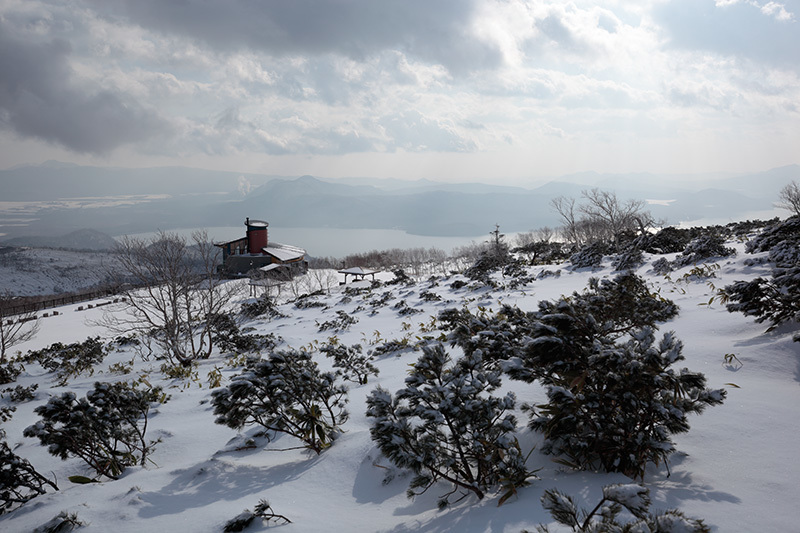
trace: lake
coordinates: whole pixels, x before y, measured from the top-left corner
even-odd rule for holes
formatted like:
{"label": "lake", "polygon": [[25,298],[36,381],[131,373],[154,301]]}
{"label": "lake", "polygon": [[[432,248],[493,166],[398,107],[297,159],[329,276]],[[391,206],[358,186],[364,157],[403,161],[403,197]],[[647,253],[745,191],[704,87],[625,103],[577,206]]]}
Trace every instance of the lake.
{"label": "lake", "polygon": [[[482,242],[489,239],[489,235],[470,237],[450,237],[413,235],[400,230],[370,229],[306,228],[283,228],[270,225],[268,235],[269,241],[301,247],[312,257],[342,257],[351,254],[395,248],[405,249],[419,247],[428,248],[435,247],[450,253],[454,248],[476,242]],[[245,226],[204,227],[213,242],[227,242],[245,236]],[[190,229],[172,229],[168,231],[188,238],[197,228]],[[146,238],[152,237],[155,232],[130,235],[133,237]]]}

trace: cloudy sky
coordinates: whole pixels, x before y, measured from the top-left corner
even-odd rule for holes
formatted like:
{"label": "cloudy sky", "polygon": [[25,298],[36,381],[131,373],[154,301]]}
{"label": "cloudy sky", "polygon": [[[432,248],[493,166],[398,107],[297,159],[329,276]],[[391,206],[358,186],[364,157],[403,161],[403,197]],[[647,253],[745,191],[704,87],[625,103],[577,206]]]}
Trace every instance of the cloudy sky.
{"label": "cloudy sky", "polygon": [[179,165],[269,174],[419,178],[521,182],[578,171],[678,173],[763,170],[800,161],[800,0],[610,0],[606,1],[432,0],[52,0],[0,0],[0,168],[52,159],[87,164],[125,166]]}

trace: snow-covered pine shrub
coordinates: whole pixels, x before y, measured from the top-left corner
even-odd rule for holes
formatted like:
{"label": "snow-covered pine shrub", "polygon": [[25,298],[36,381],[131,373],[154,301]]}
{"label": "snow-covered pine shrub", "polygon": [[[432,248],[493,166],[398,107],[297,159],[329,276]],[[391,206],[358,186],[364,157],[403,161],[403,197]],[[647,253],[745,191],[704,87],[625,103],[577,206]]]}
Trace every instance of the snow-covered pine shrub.
{"label": "snow-covered pine shrub", "polygon": [[635,476],[641,475],[647,462],[661,462],[673,449],[669,434],[688,430],[686,415],[723,400],[725,391],[706,390],[703,375],[683,370],[677,372],[667,367],[682,359],[680,342],[669,334],[657,345],[654,338],[654,324],[676,316],[678,308],[674,303],[650,292],[643,279],[629,271],[611,280],[591,280],[587,290],[556,301],[541,301],[537,312],[526,312],[506,305],[495,315],[484,313],[474,315],[466,310],[448,310],[439,315],[442,328],[450,331],[449,340],[462,348],[467,356],[478,354],[486,366],[499,365],[513,378],[528,382],[538,381],[548,387],[548,403],[531,408],[531,426],[544,432],[548,440],[543,450],[568,456],[570,464],[582,468],[597,466]]}
{"label": "snow-covered pine shrub", "polygon": [[767,252],[782,243],[787,242],[796,242],[800,241],[800,216],[793,216],[783,221],[774,221],[765,227],[762,232],[757,235],[745,244],[745,249],[747,253]]}
{"label": "snow-covered pine shrub", "polygon": [[85,372],[93,375],[95,365],[101,364],[108,352],[108,347],[101,342],[99,337],[89,337],[85,341],[68,344],[58,342],[39,350],[27,352],[22,360],[26,363],[38,363],[47,371],[56,372],[56,382],[62,386],[66,385],[69,379]]}
{"label": "snow-covered pine shrub", "polygon": [[544,264],[553,264],[564,260],[567,258],[563,252],[563,244],[559,242],[553,242],[541,240],[523,246],[512,249],[512,252],[524,254],[531,265]]}
{"label": "snow-covered pine shrub", "polygon": [[380,370],[372,364],[373,355],[369,354],[363,354],[361,344],[356,344],[351,346],[347,346],[339,344],[329,344],[320,347],[320,351],[328,357],[333,358],[333,367],[338,368],[344,380],[349,381],[363,385],[368,383],[368,379],[370,375],[378,376]]}
{"label": "snow-covered pine shrub", "polygon": [[285,523],[291,523],[291,520],[280,514],[276,514],[267,500],[261,499],[252,512],[248,508],[241,513],[226,523],[223,529],[223,533],[235,533],[243,531],[257,518],[261,518],[263,521],[280,523],[281,520]]}
{"label": "snow-covered pine shrub", "polygon": [[408,306],[407,302],[404,300],[401,300],[391,308],[397,310],[399,316],[407,316],[421,313],[424,312],[420,309]]}
{"label": "snow-covered pine shrub", "polygon": [[503,503],[521,487],[528,485],[533,474],[525,466],[525,457],[514,434],[517,426],[514,415],[515,397],[512,392],[500,397],[489,395],[501,384],[500,371],[486,371],[478,353],[464,358],[451,365],[442,344],[426,347],[405,381],[406,386],[395,394],[378,387],[367,398],[367,416],[374,419],[369,432],[383,454],[396,466],[411,470],[415,475],[407,492],[409,498],[422,493],[441,480],[452,484],[453,489],[439,499],[439,508],[447,507],[453,494],[461,492],[463,497],[471,493],[482,499],[487,491],[497,487],[503,491],[499,503]]}
{"label": "snow-covered pine shrub", "polygon": [[578,307],[583,309],[601,323],[604,334],[618,336],[633,329],[653,325],[658,322],[664,322],[678,315],[679,307],[673,302],[650,291],[644,279],[632,272],[621,272],[612,279],[603,279],[591,278],[588,283],[588,287],[582,294],[574,293],[570,299]]}
{"label": "snow-covered pine shrub", "polygon": [[408,338],[404,337],[400,339],[391,339],[377,346],[371,351],[371,355],[376,358],[392,354],[399,356],[404,352],[409,351],[417,351],[418,349],[415,344],[410,343]]}
{"label": "snow-covered pine shrub", "polygon": [[263,295],[254,301],[242,303],[240,310],[241,314],[248,318],[255,318],[265,316],[270,319],[275,318],[279,318],[287,316],[279,311],[273,299],[266,295]]}
{"label": "snow-covered pine shrub", "polygon": [[[564,373],[552,373],[546,378],[548,403],[526,408],[531,410],[530,427],[543,433],[547,440],[542,449],[544,453],[565,456],[563,463],[576,468],[600,468],[610,472],[620,472],[633,478],[642,478],[648,463],[661,464],[675,449],[669,435],[689,431],[688,414],[702,412],[707,406],[721,404],[725,397],[725,391],[707,389],[704,374],[683,369],[679,371],[669,368],[682,359],[682,343],[669,332],[656,344],[653,329],[646,327],[633,332],[630,339],[622,343],[612,341],[606,337],[594,337],[592,346],[585,346],[583,352],[587,357],[575,360]],[[555,333],[552,339],[566,341],[566,337]]]}
{"label": "snow-covered pine shrub", "polygon": [[309,353],[295,350],[273,352],[266,360],[249,360],[242,373],[232,378],[230,385],[212,392],[212,403],[217,423],[236,429],[255,423],[265,428],[269,439],[280,433],[286,433],[302,441],[306,447],[318,453],[330,446],[348,416],[345,406],[347,399],[347,387],[337,383],[337,374],[332,372],[321,372]]}
{"label": "snow-covered pine shrub", "polygon": [[222,353],[236,353],[243,354],[258,353],[271,350],[280,342],[280,338],[271,333],[266,335],[248,333],[241,330],[232,315],[220,313],[207,318],[211,323],[212,341]]}
{"label": "snow-covered pine shrub", "polygon": [[601,241],[596,241],[584,246],[577,252],[570,256],[569,261],[575,269],[582,268],[597,268],[601,267],[603,256],[611,250],[608,245]]}
{"label": "snow-covered pine shrub", "polygon": [[474,264],[465,270],[462,275],[470,279],[491,287],[495,286],[494,282],[491,278],[491,274],[504,268],[512,260],[512,256],[508,253],[508,249],[501,243],[501,247],[482,252]]}
{"label": "snow-covered pine shrub", "polygon": [[0,391],[0,396],[5,397],[7,396],[12,403],[20,403],[33,400],[36,396],[36,391],[39,385],[35,383],[27,387],[23,387],[22,385],[18,385],[15,387],[9,387]]}
{"label": "snow-covered pine shrub", "polygon": [[[771,278],[767,279],[760,277],[750,281],[737,281],[723,289],[724,296],[729,302],[727,308],[729,312],[741,312],[747,316],[755,316],[757,322],[769,321],[771,325],[768,331],[786,322],[800,322],[800,216],[796,216],[772,226],[746,245],[746,250],[751,253],[768,251],[768,261],[774,265]],[[800,341],[800,334],[795,334],[794,341]]]}
{"label": "snow-covered pine shrub", "polygon": [[631,272],[622,272],[611,280],[591,278],[587,289],[581,293],[576,292],[556,302],[541,301],[537,312],[524,312],[515,307],[505,305],[494,315],[481,310],[476,315],[467,310],[448,309],[438,315],[444,331],[449,331],[448,340],[454,345],[459,345],[468,355],[479,351],[485,364],[514,360],[514,364],[504,363],[513,378],[530,382],[542,376],[552,365],[567,364],[580,347],[571,341],[562,345],[554,344],[545,351],[536,349],[536,345],[545,342],[550,334],[572,322],[570,317],[578,315],[590,318],[585,325],[575,323],[569,327],[576,340],[590,344],[587,339],[597,336],[619,337],[635,329],[671,319],[678,314],[678,305],[649,291],[644,279]]}
{"label": "snow-covered pine shrub", "polygon": [[59,396],[54,396],[45,404],[36,408],[34,412],[40,416],[41,420],[25,429],[22,435],[38,438],[41,444],[48,446],[48,453],[65,460],[71,455],[80,458],[100,475],[116,480],[127,467],[139,464],[144,466],[156,443],[146,439],[149,409],[152,403],[163,401],[162,391],[158,387],[143,391],[125,382],[116,383],[96,382],[85,398],[77,399],[73,392],[66,392]]}
{"label": "snow-covered pine shrub", "polygon": [[0,363],[0,385],[11,383],[16,381],[16,380],[23,371],[23,367],[16,363],[10,361],[6,363]]}
{"label": "snow-covered pine shrub", "polygon": [[690,230],[671,227],[665,227],[656,233],[652,234],[647,233],[637,238],[636,243],[639,248],[646,252],[656,254],[662,254],[677,253],[683,251],[691,240],[692,236]]}
{"label": "snow-covered pine shrub", "polygon": [[75,529],[86,525],[87,524],[79,519],[77,513],[69,513],[65,511],[61,511],[59,514],[44,524],[34,529],[32,533],[66,533],[74,530]]}
{"label": "snow-covered pine shrub", "polygon": [[[648,489],[638,484],[614,484],[603,486],[603,498],[591,511],[579,510],[572,497],[555,489],[546,490],[541,498],[542,505],[551,515],[555,521],[580,533],[610,532],[695,533],[709,533],[710,529],[702,520],[689,518],[677,510],[669,510],[652,514],[648,511],[651,503]],[[623,522],[618,519],[623,508],[633,516],[633,521]],[[538,533],[546,533],[550,530],[543,524],[537,527]]]}
{"label": "snow-covered pine shrub", "polygon": [[635,270],[644,263],[643,253],[641,249],[632,245],[625,250],[615,255],[612,259],[612,263],[615,271]]}
{"label": "snow-covered pine shrub", "polygon": [[669,274],[673,270],[673,266],[671,262],[667,259],[665,257],[661,257],[650,264],[655,274],[664,276]]}
{"label": "snow-covered pine shrub", "polygon": [[391,280],[386,282],[387,285],[399,285],[397,284],[405,285],[409,285],[414,283],[412,278],[409,277],[401,267],[397,269],[393,270],[394,278]]}
{"label": "snow-covered pine shrub", "polygon": [[725,239],[722,235],[711,233],[699,237],[691,241],[686,247],[681,254],[676,257],[673,263],[673,268],[678,268],[689,265],[700,263],[710,258],[718,258],[727,257],[735,254],[735,248],[725,247]]}
{"label": "snow-covered pine shrub", "polygon": [[350,326],[358,322],[357,318],[349,315],[345,311],[339,310],[336,313],[337,317],[335,319],[326,321],[318,324],[318,331],[321,332],[329,330],[344,332],[348,330]]}
{"label": "snow-covered pine shrub", "polygon": [[2,441],[0,445],[0,515],[5,513],[37,496],[45,494],[48,487],[59,490],[56,484],[35,470],[28,460],[20,457],[13,453],[6,442]]}
{"label": "snow-covered pine shrub", "polygon": [[507,280],[506,286],[511,289],[515,289],[526,285],[534,281],[534,276],[529,274],[527,266],[523,260],[519,259],[511,259],[502,271],[503,277],[508,279]]}
{"label": "snow-covered pine shrub", "polygon": [[420,301],[433,302],[441,301],[442,297],[436,293],[427,290],[422,290],[419,294]]}

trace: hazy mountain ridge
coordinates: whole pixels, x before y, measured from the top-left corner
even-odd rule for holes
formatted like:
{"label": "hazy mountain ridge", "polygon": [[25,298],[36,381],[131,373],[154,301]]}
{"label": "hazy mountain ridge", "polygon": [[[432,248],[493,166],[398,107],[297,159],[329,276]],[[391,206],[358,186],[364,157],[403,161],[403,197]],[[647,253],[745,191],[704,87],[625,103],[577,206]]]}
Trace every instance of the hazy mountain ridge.
{"label": "hazy mountain ridge", "polygon": [[413,234],[448,236],[482,236],[497,223],[507,232],[525,231],[539,227],[559,225],[559,218],[549,204],[557,195],[579,198],[581,191],[595,186],[616,192],[621,199],[635,198],[665,202],[649,206],[655,216],[672,224],[700,219],[739,220],[754,212],[770,211],[782,185],[800,178],[800,165],[791,165],[757,173],[722,177],[716,174],[704,181],[691,176],[580,173],[529,188],[479,183],[444,183],[425,179],[413,181],[379,178],[317,178],[308,175],[296,178],[169,167],[134,169],[87,167],[49,161],[45,164],[0,171],[0,196],[6,201],[46,201],[60,198],[95,197],[118,195],[162,195],[156,199],[140,199],[134,205],[39,209],[28,226],[3,225],[3,218],[12,216],[10,212],[0,213],[0,232],[12,237],[51,234],[54,227],[63,233],[89,227],[113,235],[164,229],[239,225],[245,216],[265,219],[283,227],[316,227],[382,229],[399,229]]}

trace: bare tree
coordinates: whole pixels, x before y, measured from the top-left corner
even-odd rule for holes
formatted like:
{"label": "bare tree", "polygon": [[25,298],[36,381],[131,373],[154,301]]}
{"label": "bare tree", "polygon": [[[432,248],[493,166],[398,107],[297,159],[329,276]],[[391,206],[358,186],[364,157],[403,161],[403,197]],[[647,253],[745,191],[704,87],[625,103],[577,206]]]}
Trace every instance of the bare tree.
{"label": "bare tree", "polygon": [[785,209],[793,213],[793,215],[800,216],[800,186],[796,181],[792,181],[781,189],[779,196],[780,201],[775,204],[777,208]]}
{"label": "bare tree", "polygon": [[594,188],[588,191],[583,191],[582,196],[586,202],[578,209],[590,219],[601,223],[608,233],[608,240],[612,240],[625,231],[636,231],[640,229],[641,223],[646,219],[643,215],[646,202],[642,200],[636,200],[632,199],[625,202],[620,201],[615,193]]}
{"label": "bare tree", "polygon": [[643,233],[656,224],[651,214],[645,209],[646,201],[632,199],[625,202],[621,201],[615,193],[596,189],[581,192],[584,202],[578,205],[574,198],[558,197],[552,200],[551,205],[562,218],[562,236],[569,242],[580,245],[590,242],[602,241],[613,242],[626,231]]}
{"label": "bare tree", "polygon": [[561,231],[563,238],[568,242],[579,245],[582,244],[578,228],[578,216],[576,213],[576,200],[573,198],[569,198],[562,195],[551,200],[551,205],[561,217],[562,224]]}
{"label": "bare tree", "polygon": [[26,312],[12,315],[11,311],[13,303],[13,297],[9,291],[5,291],[0,294],[0,363],[5,363],[7,360],[7,354],[11,347],[30,340],[39,332],[39,322],[34,311]]}
{"label": "bare tree", "polygon": [[315,269],[309,269],[308,274],[311,279],[311,286],[316,287],[314,290],[324,290],[329,296],[331,292],[331,288],[338,285],[339,279],[335,271],[329,268],[317,268]]}
{"label": "bare tree", "polygon": [[171,363],[187,366],[196,359],[208,357],[213,349],[211,326],[206,318],[223,311],[231,298],[241,290],[242,284],[237,282],[219,282],[215,272],[219,251],[209,240],[205,232],[195,232],[192,236],[192,246],[187,245],[186,239],[176,234],[161,232],[150,240],[125,238],[119,243],[117,251],[118,270],[113,273],[121,287],[124,298],[120,308],[111,308],[105,313],[101,323],[117,334],[131,334],[147,339],[146,346],[155,345]]}

